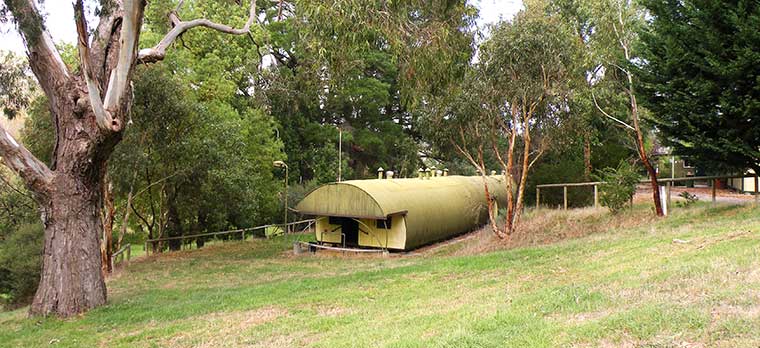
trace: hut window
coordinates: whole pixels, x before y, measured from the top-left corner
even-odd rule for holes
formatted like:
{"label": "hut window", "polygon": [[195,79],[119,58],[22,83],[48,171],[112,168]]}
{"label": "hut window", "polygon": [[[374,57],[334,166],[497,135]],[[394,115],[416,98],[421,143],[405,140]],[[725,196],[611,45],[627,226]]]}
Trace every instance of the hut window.
{"label": "hut window", "polygon": [[381,229],[391,229],[391,224],[392,218],[388,217],[390,218],[376,220],[376,228]]}

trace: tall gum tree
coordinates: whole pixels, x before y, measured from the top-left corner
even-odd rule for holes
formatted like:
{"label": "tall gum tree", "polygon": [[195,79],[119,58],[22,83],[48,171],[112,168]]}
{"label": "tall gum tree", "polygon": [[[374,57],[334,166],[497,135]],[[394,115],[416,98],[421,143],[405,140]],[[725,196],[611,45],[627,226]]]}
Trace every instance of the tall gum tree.
{"label": "tall gum tree", "polygon": [[34,315],[55,315],[66,317],[78,314],[105,303],[107,294],[101,267],[99,232],[103,227],[100,213],[106,163],[116,144],[121,140],[132,97],[131,79],[135,65],[160,61],[166,56],[166,51],[179,36],[191,28],[204,27],[234,35],[247,34],[255,20],[255,1],[251,1],[248,19],[240,29],[201,18],[183,22],[177,14],[182,2],[168,15],[172,26],[165,37],[155,46],[137,51],[146,2],[142,0],[113,0],[101,2],[99,22],[92,32],[88,27],[82,0],[75,2],[75,20],[78,36],[79,70],[74,72],[67,68],[53,42],[34,0],[4,0],[5,4],[25,44],[30,66],[49,102],[55,133],[55,144],[50,165],[46,165],[34,156],[4,129],[0,129],[0,153],[6,165],[19,175],[32,192],[39,206],[45,231],[42,275],[30,311]]}
{"label": "tall gum tree", "polygon": [[653,193],[652,195],[656,216],[663,216],[657,172],[652,163],[646,150],[641,121],[641,112],[637,98],[636,80],[631,67],[638,58],[635,51],[639,39],[638,32],[646,22],[644,11],[635,0],[604,0],[595,2],[589,2],[595,23],[594,39],[596,48],[597,70],[590,75],[595,76],[598,72],[616,70],[622,74],[622,89],[627,100],[627,112],[631,125],[627,124],[606,112],[599,105],[592,91],[592,97],[597,108],[603,115],[620,123],[633,132],[640,161],[647,171]]}
{"label": "tall gum tree", "polygon": [[[470,67],[465,79],[445,96],[430,104],[431,127],[436,136],[449,139],[452,148],[479,171],[482,178],[488,175],[487,164],[500,167],[502,172],[515,179],[504,180],[507,194],[503,229],[495,220],[495,216],[491,215],[491,226],[497,237],[504,239],[517,230],[524,206],[524,198],[530,170],[539,160],[551,142],[550,130],[563,122],[566,96],[578,53],[578,47],[568,28],[555,16],[545,16],[545,2],[540,0],[526,1],[526,7],[510,22],[502,22],[493,28],[491,36],[480,47],[479,61]],[[484,182],[486,199],[491,204],[491,195],[485,179]]]}

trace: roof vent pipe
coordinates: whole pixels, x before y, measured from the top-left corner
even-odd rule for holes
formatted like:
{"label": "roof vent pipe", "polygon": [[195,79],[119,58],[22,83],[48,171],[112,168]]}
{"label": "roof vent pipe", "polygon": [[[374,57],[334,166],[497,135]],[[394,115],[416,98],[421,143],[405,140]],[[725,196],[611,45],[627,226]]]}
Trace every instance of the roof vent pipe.
{"label": "roof vent pipe", "polygon": [[384,169],[381,167],[377,169],[378,177],[378,179],[383,179],[383,175]]}
{"label": "roof vent pipe", "polygon": [[444,177],[448,176],[448,174],[449,170],[446,168],[445,167],[443,171],[443,175]]}
{"label": "roof vent pipe", "polygon": [[394,173],[394,172],[390,170],[386,172],[386,179],[393,179]]}

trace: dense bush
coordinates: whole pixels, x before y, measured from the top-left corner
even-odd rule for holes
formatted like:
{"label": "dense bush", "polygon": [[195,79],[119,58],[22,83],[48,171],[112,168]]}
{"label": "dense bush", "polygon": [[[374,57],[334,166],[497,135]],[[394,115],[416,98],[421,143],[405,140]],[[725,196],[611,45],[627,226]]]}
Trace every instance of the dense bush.
{"label": "dense bush", "polygon": [[25,223],[18,226],[15,231],[10,232],[0,243],[0,292],[3,296],[2,300],[6,306],[26,303],[34,296],[39,280],[41,265],[41,254],[44,232],[41,223]]}
{"label": "dense bush", "polygon": [[630,201],[634,194],[639,180],[639,175],[636,168],[626,161],[621,161],[619,165],[615,168],[606,168],[602,170],[595,176],[597,180],[604,182],[600,187],[600,201],[602,205],[607,207],[614,213],[618,212]]}
{"label": "dense bush", "polygon": [[27,303],[35,292],[39,279],[42,244],[44,234],[36,206],[26,190],[12,179],[5,177],[6,172],[0,172],[4,176],[0,182],[0,305],[10,307]]}

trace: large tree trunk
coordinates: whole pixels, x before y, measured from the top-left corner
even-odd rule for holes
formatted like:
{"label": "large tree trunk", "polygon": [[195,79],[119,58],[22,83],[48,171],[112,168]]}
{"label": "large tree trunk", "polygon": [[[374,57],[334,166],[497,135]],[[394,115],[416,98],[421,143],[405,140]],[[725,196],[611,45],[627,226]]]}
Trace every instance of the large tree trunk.
{"label": "large tree trunk", "polygon": [[[68,93],[52,110],[57,116],[59,133],[55,156],[56,165],[46,195],[40,198],[41,216],[45,229],[44,248],[41,279],[29,313],[39,315],[55,314],[64,317],[79,314],[106,302],[106,289],[102,269],[101,236],[104,228],[102,218],[103,197],[106,162],[121,137],[121,132],[103,132],[96,123],[92,109],[81,106],[81,100],[87,100],[85,83],[76,77],[71,79]],[[121,116],[121,107],[113,113]]]}
{"label": "large tree trunk", "polygon": [[54,189],[48,204],[44,207],[42,216],[45,227],[43,264],[40,282],[29,313],[40,315],[56,314],[66,317],[79,314],[106,302],[106,288],[101,270],[100,233],[102,226],[100,215],[99,186],[98,178],[89,178],[77,175],[57,175],[53,181]]}

